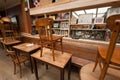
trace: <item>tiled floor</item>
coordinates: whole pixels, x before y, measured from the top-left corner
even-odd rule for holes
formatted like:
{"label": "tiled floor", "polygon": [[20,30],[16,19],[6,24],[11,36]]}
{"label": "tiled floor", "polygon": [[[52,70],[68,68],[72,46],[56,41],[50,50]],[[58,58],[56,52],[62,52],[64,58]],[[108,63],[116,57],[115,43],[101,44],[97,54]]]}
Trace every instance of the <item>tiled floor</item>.
{"label": "tiled floor", "polygon": [[[32,74],[29,66],[30,66],[29,62],[30,61],[26,62],[25,66],[23,63],[22,66],[22,71],[23,75],[22,73],[22,78],[20,78],[19,68],[17,66],[17,72],[14,76],[14,73],[13,64],[9,56],[6,56],[6,54],[3,49],[0,48],[0,80],[36,80],[34,73]],[[59,70],[51,66],[49,66],[49,68],[50,69],[46,70],[46,67],[42,64],[39,62],[38,61],[38,66],[39,80],[60,80],[60,74]],[[80,70],[76,69],[74,68],[76,67],[72,67],[72,69],[71,80],[79,80],[79,73],[78,71]],[[67,78],[67,69],[66,67],[65,74],[65,80],[69,80]]]}

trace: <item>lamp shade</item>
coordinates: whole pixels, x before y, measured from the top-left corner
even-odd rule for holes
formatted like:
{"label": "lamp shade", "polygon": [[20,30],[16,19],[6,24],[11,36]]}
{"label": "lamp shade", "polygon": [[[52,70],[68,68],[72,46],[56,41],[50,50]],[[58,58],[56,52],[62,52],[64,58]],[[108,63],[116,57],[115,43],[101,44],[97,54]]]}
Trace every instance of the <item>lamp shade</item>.
{"label": "lamp shade", "polygon": [[0,19],[4,22],[11,22],[11,19],[7,17],[3,17]]}

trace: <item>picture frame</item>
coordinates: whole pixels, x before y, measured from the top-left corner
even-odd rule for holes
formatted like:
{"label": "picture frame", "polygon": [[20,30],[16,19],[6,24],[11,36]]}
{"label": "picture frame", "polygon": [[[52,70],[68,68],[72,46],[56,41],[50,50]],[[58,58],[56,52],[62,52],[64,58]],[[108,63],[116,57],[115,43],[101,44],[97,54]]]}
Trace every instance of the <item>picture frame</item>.
{"label": "picture frame", "polygon": [[92,22],[93,14],[80,14],[78,20],[78,24],[92,24]]}
{"label": "picture frame", "polygon": [[104,23],[104,17],[96,17],[94,20],[94,24],[99,24]]}

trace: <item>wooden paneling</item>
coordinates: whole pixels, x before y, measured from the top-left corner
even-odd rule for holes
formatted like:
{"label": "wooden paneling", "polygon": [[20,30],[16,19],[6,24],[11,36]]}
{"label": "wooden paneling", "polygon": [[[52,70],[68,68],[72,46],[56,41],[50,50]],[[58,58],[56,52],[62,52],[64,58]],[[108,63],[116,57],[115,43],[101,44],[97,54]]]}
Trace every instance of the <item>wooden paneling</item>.
{"label": "wooden paneling", "polygon": [[52,0],[40,0],[40,6],[42,6],[47,5],[52,3]]}
{"label": "wooden paneling", "polygon": [[56,3],[58,2],[50,4],[46,6],[31,8],[30,11],[30,15],[39,15],[54,13],[67,11],[80,10],[94,8],[98,7],[111,6],[119,5],[120,4],[120,0],[71,0],[66,2],[60,3]]}
{"label": "wooden paneling", "polygon": [[24,31],[22,32],[30,33],[32,29],[31,20],[29,12],[29,10],[25,10],[25,8],[27,8],[26,4],[28,4],[23,1],[25,0],[21,0],[21,6],[22,16],[23,20],[21,21],[23,21],[23,25],[24,29],[23,27]]}

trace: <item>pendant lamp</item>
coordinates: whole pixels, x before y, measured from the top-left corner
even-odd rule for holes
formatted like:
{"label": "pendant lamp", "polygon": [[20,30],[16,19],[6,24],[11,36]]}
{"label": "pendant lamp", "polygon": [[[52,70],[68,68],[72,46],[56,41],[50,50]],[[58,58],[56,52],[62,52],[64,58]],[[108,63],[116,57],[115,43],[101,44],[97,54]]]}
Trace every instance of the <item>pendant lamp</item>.
{"label": "pendant lamp", "polygon": [[7,18],[7,14],[6,5],[6,0],[4,0],[5,2],[5,6],[4,4],[5,10],[6,17],[2,17],[1,20],[4,22],[9,22],[10,24],[11,20],[8,16]]}

